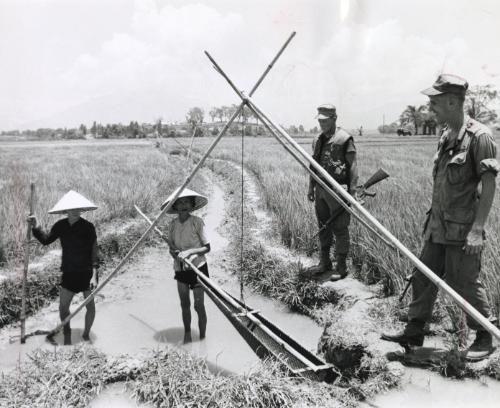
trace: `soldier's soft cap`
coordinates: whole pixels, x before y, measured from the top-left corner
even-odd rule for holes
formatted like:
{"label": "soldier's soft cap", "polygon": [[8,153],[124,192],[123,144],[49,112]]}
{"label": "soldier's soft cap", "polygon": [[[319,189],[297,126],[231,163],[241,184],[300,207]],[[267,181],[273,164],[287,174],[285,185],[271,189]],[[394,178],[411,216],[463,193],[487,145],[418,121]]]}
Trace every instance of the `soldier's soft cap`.
{"label": "soldier's soft cap", "polygon": [[440,74],[434,83],[431,87],[420,92],[423,94],[429,96],[434,96],[443,94],[447,93],[451,93],[461,95],[465,95],[468,88],[468,82],[463,78],[455,75],[449,74]]}
{"label": "soldier's soft cap", "polygon": [[334,117],[336,117],[336,108],[334,105],[330,104],[323,104],[317,108],[318,113],[316,117],[318,119],[328,119]]}

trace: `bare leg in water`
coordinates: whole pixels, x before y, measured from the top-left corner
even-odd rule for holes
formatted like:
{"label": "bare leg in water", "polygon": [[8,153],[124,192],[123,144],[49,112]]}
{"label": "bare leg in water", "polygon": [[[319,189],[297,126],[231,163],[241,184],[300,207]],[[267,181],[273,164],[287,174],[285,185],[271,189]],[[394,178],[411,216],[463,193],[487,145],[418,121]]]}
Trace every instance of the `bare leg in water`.
{"label": "bare leg in water", "polygon": [[189,285],[181,282],[177,281],[177,286],[181,305],[182,311],[182,317],[184,328],[184,343],[188,343],[192,341],[191,334],[191,322],[190,299],[190,293]]}
{"label": "bare leg in water", "polygon": [[[75,293],[67,289],[60,287],[60,296],[59,311],[61,322],[70,314],[70,305]],[[65,345],[71,345],[71,333],[70,322],[63,326],[64,342]]]}
{"label": "bare leg in water", "polygon": [[[90,339],[90,331],[94,321],[96,312],[94,298],[86,305],[85,326],[83,334],[82,332],[82,337],[85,341],[89,341]],[[84,298],[86,298],[90,295],[91,291],[92,290],[88,290],[83,292],[84,296]]]}
{"label": "bare leg in water", "polygon": [[204,304],[204,291],[201,285],[198,283],[193,290],[194,294],[194,307],[198,315],[198,324],[199,328],[200,340],[204,339],[206,334],[207,318],[206,312]]}

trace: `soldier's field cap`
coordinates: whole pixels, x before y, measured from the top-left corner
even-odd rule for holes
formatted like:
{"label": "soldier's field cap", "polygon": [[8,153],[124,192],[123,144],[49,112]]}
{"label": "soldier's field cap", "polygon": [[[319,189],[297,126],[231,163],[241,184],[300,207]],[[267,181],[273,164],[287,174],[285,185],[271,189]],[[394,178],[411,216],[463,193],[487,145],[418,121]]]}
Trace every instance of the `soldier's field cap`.
{"label": "soldier's field cap", "polygon": [[328,119],[336,116],[336,108],[334,105],[330,104],[322,104],[324,105],[320,105],[317,109],[318,113],[316,117],[318,119]]}
{"label": "soldier's field cap", "polygon": [[428,96],[434,96],[443,94],[448,93],[452,93],[460,95],[465,95],[468,88],[468,82],[463,78],[455,75],[449,74],[440,74],[434,83],[431,87],[424,90],[421,93]]}

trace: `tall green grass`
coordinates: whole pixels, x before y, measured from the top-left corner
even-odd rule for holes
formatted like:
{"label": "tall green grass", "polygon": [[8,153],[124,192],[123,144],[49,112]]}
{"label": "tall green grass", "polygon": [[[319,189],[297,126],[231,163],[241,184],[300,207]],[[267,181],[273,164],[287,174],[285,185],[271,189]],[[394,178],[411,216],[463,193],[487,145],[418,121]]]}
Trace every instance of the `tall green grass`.
{"label": "tall green grass", "polygon": [[[97,144],[88,146],[22,148],[12,148],[0,150],[0,242],[3,261],[15,262],[22,259],[23,245],[26,233],[26,217],[28,210],[29,184],[34,181],[36,190],[35,199],[35,211],[40,225],[48,229],[60,216],[46,213],[68,190],[72,189],[82,194],[98,205],[98,210],[82,215],[95,224],[98,230],[113,220],[130,218],[138,216],[133,207],[135,203],[146,212],[159,212],[159,204],[185,179],[184,162],[175,156],[164,154],[150,146],[106,146]],[[193,180],[194,187],[202,189],[203,181],[200,175]]]}
{"label": "tall green grass", "polygon": [[[367,198],[365,207],[394,235],[415,254],[419,255],[422,244],[422,228],[426,212],[430,206],[432,187],[432,158],[437,146],[437,140],[427,139],[421,143],[395,141],[391,143],[357,143],[360,184],[381,166],[392,176],[371,189],[378,194],[373,198]],[[286,246],[308,251],[315,246],[317,238],[314,237],[318,229],[313,206],[307,199],[308,175],[282,147],[269,139],[254,139],[248,138],[245,145],[244,163],[256,176],[261,185],[265,203],[273,216],[275,232]],[[389,293],[400,291],[404,285],[404,279],[413,269],[411,263],[395,250],[390,248],[357,222],[351,221],[351,255],[353,262],[361,268],[361,276],[371,281],[383,281],[385,290]],[[497,192],[488,222],[488,240],[483,255],[483,268],[482,277],[494,312],[498,315],[500,303],[500,248],[497,244],[500,239],[500,193]],[[241,162],[240,140],[225,140],[214,151],[214,157]],[[302,145],[307,151],[311,150],[309,143]],[[496,186],[500,187],[500,177]]]}

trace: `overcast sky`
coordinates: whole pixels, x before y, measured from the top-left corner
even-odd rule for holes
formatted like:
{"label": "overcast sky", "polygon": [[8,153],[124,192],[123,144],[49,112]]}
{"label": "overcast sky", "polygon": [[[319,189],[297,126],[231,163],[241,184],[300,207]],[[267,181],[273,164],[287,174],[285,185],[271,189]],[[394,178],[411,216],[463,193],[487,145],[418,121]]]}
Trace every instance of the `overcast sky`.
{"label": "overcast sky", "polygon": [[0,0],[0,129],[73,126],[94,121],[127,123],[131,120],[151,122],[161,117],[165,122],[182,121],[189,107],[199,106],[208,111],[211,106],[228,105],[239,102],[235,94],[212,68],[203,51],[208,50],[241,89],[248,91],[292,31],[298,33],[255,95],[255,99],[269,115],[284,125],[301,124],[309,128],[315,125],[316,106],[325,102],[337,105],[340,125],[349,128],[359,127],[374,128],[380,124],[385,113],[386,122],[394,121],[407,104],[423,104],[427,99],[418,92],[430,85],[441,71],[463,75],[472,85],[491,83],[500,88],[500,3],[496,0],[275,0],[224,0],[202,1],[176,0]]}

